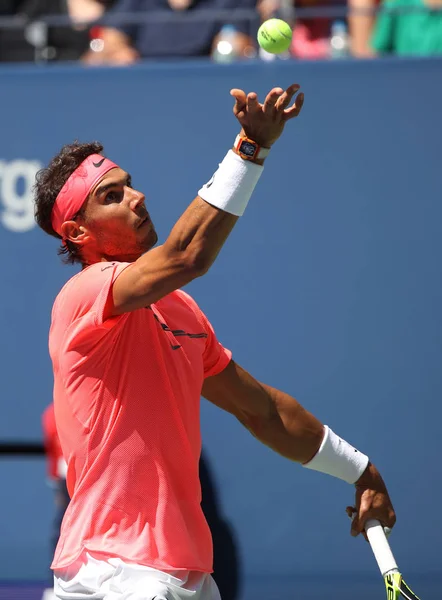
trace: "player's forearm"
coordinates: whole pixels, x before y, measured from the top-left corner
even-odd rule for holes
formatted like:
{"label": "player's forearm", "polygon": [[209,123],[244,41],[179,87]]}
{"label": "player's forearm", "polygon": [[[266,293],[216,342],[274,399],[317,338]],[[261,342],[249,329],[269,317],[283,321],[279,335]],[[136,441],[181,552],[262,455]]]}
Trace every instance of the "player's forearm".
{"label": "player's forearm", "polygon": [[327,426],[323,425],[319,420],[306,410],[291,396],[267,385],[261,384],[268,397],[272,408],[267,419],[251,420],[246,425],[261,441],[279,453],[290,459],[301,463],[308,468],[332,475],[350,483],[355,483],[363,488],[367,481],[373,481],[373,474],[370,470],[368,457],[338,436]]}
{"label": "player's forearm", "polygon": [[221,408],[230,412],[262,442],[280,454],[290,459],[301,463],[308,468],[332,475],[350,483],[356,483],[367,468],[368,458],[309,413],[291,396],[272,387],[259,382],[239,365],[232,360],[222,372],[205,380],[202,392],[203,396]]}
{"label": "player's forearm", "polygon": [[228,237],[239,217],[219,209],[209,204],[197,196],[176,223],[164,245],[169,252],[183,256],[183,264],[187,264],[197,274],[204,274],[212,264]]}
{"label": "player's forearm", "polygon": [[174,226],[165,244],[165,249],[170,252],[185,256],[185,262],[195,266],[195,271],[199,274],[205,273],[213,263],[239,217],[244,211],[263,170],[262,161],[246,161],[233,152],[229,151],[212,178],[199,190],[198,195]]}
{"label": "player's forearm", "polygon": [[260,384],[268,400],[269,408],[266,416],[249,416],[243,423],[255,437],[278,453],[291,460],[302,463],[308,462],[317,452],[321,444],[324,434],[324,428],[321,422],[309,412],[290,395],[265,384]]}
{"label": "player's forearm", "polygon": [[269,409],[264,413],[248,416],[240,415],[240,419],[253,435],[266,445],[287,458],[300,463],[309,468],[329,474],[364,488],[370,484],[373,490],[378,488],[373,482],[378,480],[373,475],[376,470],[373,465],[367,464],[369,459],[337,435],[298,403],[294,398],[287,394],[264,384],[259,384],[268,399]]}

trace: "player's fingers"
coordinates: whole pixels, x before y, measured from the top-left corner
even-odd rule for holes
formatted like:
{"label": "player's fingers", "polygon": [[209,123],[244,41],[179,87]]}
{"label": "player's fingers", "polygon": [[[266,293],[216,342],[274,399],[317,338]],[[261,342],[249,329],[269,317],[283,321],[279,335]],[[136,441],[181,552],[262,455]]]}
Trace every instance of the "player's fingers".
{"label": "player's fingers", "polygon": [[259,101],[258,103],[258,98],[256,93],[252,92],[247,95],[247,111],[251,114],[253,114],[259,112],[261,108]]}
{"label": "player's fingers", "polygon": [[346,509],[347,516],[352,520],[351,528],[351,532],[350,532],[352,536],[356,536],[360,533],[362,533],[366,538],[365,532],[363,529],[361,532],[357,526],[358,524],[354,525],[354,522],[357,518],[357,514],[358,512],[355,506],[347,506]]}
{"label": "player's fingers", "polygon": [[278,99],[276,103],[276,109],[279,111],[286,109],[289,105],[294,95],[298,92],[300,88],[300,84],[293,84],[288,87],[285,91]]}
{"label": "player's fingers", "polygon": [[245,111],[247,101],[245,92],[243,90],[234,88],[230,91],[230,95],[235,98],[235,103],[233,109],[233,114],[239,118],[244,117],[244,109]]}
{"label": "player's fingers", "polygon": [[295,102],[292,107],[289,108],[284,110],[284,120],[286,121],[293,118],[298,116],[299,115],[303,105],[304,101],[304,94],[300,93],[297,97]]}
{"label": "player's fingers", "polygon": [[284,92],[281,88],[273,88],[269,93],[266,98],[263,107],[263,113],[269,116],[276,114],[276,110],[275,106],[278,99]]}
{"label": "player's fingers", "polygon": [[355,515],[352,520],[351,529],[350,533],[353,537],[357,537],[358,535],[362,534],[365,539],[368,540],[368,539],[365,532],[365,527],[364,529],[366,519],[362,519],[362,518],[355,514]]}
{"label": "player's fingers", "polygon": [[345,510],[346,510],[347,515],[352,521],[351,527],[351,531],[350,532],[352,536],[354,536],[358,535],[358,533],[353,531],[353,522],[357,516],[357,511],[356,507],[352,506],[347,506]]}
{"label": "player's fingers", "polygon": [[382,521],[384,525],[384,528],[390,528],[390,530],[393,528],[396,522],[396,517],[395,513],[393,509],[391,509],[386,516]]}
{"label": "player's fingers", "polygon": [[357,513],[353,513],[355,514],[352,517],[351,528],[351,532],[350,532],[353,537],[355,537],[360,534],[363,530],[360,525],[360,521]]}
{"label": "player's fingers", "polygon": [[356,508],[353,506],[347,506],[345,510],[346,510],[347,516],[351,519],[356,511]]}
{"label": "player's fingers", "polygon": [[353,509],[351,517],[352,520],[351,525],[351,536],[355,537],[364,532],[364,523],[367,516],[367,509],[369,508],[369,504],[366,498],[358,499],[358,496],[356,499],[356,505]]}

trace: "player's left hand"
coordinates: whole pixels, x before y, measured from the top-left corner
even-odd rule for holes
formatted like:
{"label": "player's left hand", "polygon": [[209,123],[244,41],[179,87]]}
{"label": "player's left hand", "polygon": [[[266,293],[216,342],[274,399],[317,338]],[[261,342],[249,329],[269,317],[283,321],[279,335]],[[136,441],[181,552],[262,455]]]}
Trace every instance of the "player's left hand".
{"label": "player's left hand", "polygon": [[364,529],[365,523],[368,519],[378,519],[384,527],[392,528],[396,521],[396,516],[385,484],[379,472],[373,464],[370,462],[365,471],[356,483],[355,506],[346,508],[348,516],[352,518],[351,535],[356,536],[362,533],[367,540]]}
{"label": "player's left hand", "polygon": [[297,84],[292,84],[285,91],[281,88],[273,88],[267,95],[263,104],[258,101],[258,95],[254,92],[246,93],[240,89],[233,89],[229,92],[235,99],[233,111],[242,128],[244,134],[261,146],[270,148],[283,132],[286,123],[291,119],[298,116],[302,108],[304,97],[303,93],[298,94],[292,107],[290,103],[301,87]]}

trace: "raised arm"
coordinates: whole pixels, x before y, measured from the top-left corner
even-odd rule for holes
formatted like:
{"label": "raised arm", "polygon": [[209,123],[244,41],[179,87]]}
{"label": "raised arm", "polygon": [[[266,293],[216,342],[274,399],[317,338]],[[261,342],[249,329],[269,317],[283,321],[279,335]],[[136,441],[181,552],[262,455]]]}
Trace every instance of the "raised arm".
{"label": "raised arm", "polygon": [[[245,160],[236,152],[230,151],[219,167],[211,181],[201,188],[198,195],[178,220],[164,244],[148,251],[120,274],[113,285],[113,303],[107,316],[116,315],[147,306],[174,290],[183,286],[195,278],[204,274],[210,268],[246,205],[262,171],[263,159]],[[241,134],[252,140],[262,148],[270,148],[282,133],[286,122],[300,113],[304,95],[299,94],[295,103],[288,109],[292,99],[299,89],[299,85],[295,84],[285,90],[275,88],[269,92],[263,104],[259,103],[255,93],[246,94],[241,90],[231,90],[235,100],[234,113],[242,127]]]}

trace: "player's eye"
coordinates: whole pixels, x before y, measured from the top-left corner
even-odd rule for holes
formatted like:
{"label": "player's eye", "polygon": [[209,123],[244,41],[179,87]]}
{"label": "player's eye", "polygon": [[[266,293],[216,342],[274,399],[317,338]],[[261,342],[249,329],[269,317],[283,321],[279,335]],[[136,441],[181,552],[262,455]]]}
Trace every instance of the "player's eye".
{"label": "player's eye", "polygon": [[111,191],[106,194],[105,201],[105,203],[110,203],[119,202],[121,201],[123,197],[123,193],[120,191]]}

